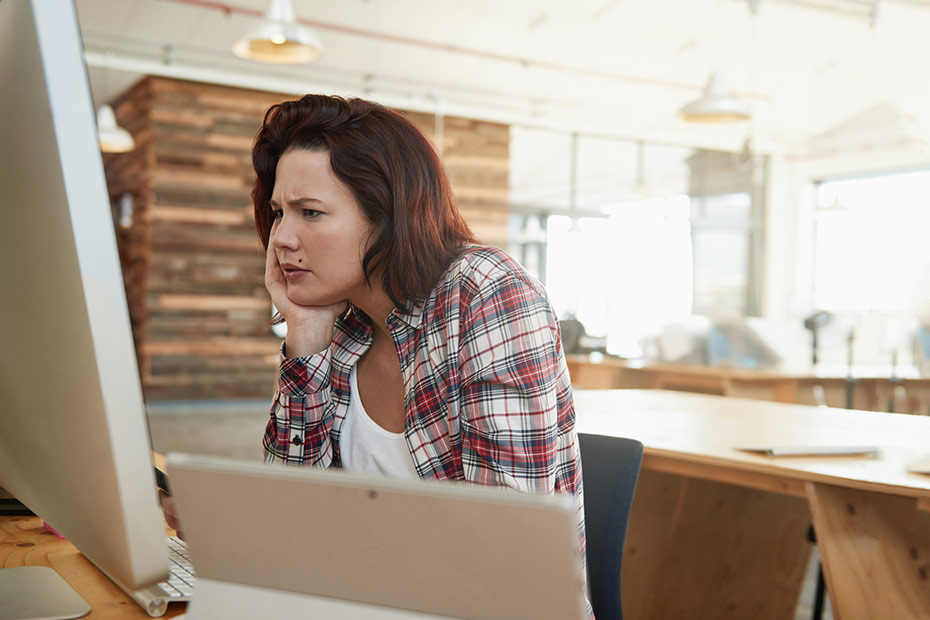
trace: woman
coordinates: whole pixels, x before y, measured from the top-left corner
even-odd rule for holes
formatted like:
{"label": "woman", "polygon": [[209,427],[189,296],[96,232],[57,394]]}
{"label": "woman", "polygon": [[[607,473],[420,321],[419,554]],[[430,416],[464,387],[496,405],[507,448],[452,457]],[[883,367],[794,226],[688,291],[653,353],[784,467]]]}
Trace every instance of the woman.
{"label": "woman", "polygon": [[258,232],[266,251],[266,287],[288,330],[281,352],[280,380],[263,443],[267,460],[411,477],[460,480],[536,493],[571,492],[577,499],[581,557],[585,557],[581,470],[569,377],[561,348],[558,323],[542,287],[501,250],[476,245],[454,202],[449,182],[428,140],[403,116],[369,101],[311,95],[270,108],[252,150],[257,176],[252,195]]}

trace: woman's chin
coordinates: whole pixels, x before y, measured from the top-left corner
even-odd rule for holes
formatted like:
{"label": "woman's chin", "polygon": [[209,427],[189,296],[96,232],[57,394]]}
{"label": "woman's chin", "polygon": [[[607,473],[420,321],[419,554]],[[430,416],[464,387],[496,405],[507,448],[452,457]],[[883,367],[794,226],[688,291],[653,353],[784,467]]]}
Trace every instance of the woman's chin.
{"label": "woman's chin", "polygon": [[310,292],[311,291],[300,290],[295,287],[288,287],[287,295],[289,300],[293,303],[302,306],[325,306],[340,300],[330,300],[324,296]]}

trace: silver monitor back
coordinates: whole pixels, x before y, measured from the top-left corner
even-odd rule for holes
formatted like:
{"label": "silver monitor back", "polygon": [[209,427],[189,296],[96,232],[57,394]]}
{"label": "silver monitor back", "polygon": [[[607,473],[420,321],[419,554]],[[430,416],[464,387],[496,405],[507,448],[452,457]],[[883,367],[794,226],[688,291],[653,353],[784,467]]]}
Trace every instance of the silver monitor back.
{"label": "silver monitor back", "polygon": [[146,421],[126,301],[75,10],[71,0],[0,0],[0,297],[0,483],[77,546],[81,552],[114,579],[133,589],[161,580],[167,573],[164,528],[157,500]]}

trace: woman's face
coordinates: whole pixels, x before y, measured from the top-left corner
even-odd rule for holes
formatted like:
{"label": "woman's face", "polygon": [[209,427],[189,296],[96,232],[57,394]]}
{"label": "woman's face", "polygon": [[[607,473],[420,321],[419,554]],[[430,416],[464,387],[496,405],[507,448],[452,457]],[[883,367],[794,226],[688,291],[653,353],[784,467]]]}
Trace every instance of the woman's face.
{"label": "woman's face", "polygon": [[337,178],[331,169],[329,151],[292,150],[282,155],[277,164],[271,206],[275,216],[269,241],[275,252],[287,282],[287,296],[293,302],[300,305],[321,306],[364,297],[368,288],[363,273],[362,260],[367,249],[372,225],[365,217],[348,187]]}

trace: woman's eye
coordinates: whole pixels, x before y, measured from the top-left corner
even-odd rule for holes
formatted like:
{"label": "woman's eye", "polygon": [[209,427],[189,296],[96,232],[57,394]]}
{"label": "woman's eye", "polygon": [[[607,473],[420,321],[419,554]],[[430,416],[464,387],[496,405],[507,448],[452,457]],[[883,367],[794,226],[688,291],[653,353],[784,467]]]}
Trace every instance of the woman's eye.
{"label": "woman's eye", "polygon": [[304,208],[303,213],[305,217],[311,218],[315,217],[320,214],[320,212],[312,209],[305,209]]}
{"label": "woman's eye", "polygon": [[281,219],[283,216],[283,210],[272,210],[272,213],[273,219]]}

